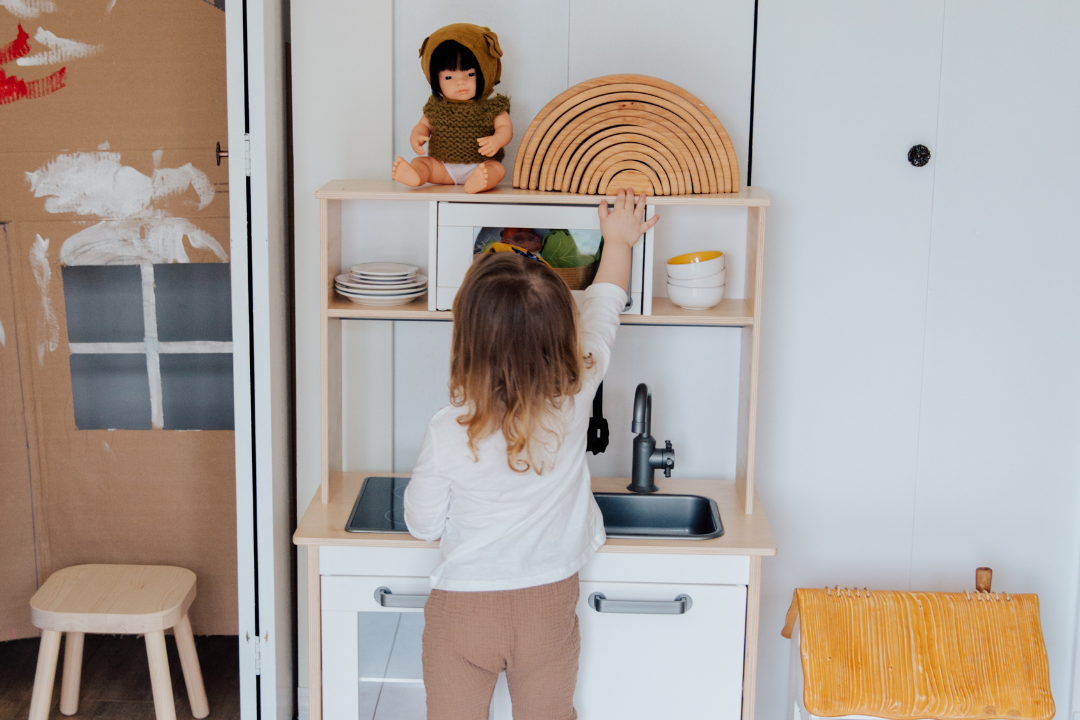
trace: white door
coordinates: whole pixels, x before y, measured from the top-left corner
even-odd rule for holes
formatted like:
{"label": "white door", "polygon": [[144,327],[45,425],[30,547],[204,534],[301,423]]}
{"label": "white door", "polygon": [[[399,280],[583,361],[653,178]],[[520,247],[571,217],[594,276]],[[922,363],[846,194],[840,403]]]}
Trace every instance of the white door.
{"label": "white door", "polygon": [[582,582],[578,611],[581,634],[580,670],[574,704],[580,717],[595,720],[653,720],[657,718],[736,720],[741,717],[746,599],[746,585],[717,586],[596,582]]}
{"label": "white door", "polygon": [[291,429],[288,395],[290,381],[288,336],[289,326],[285,184],[284,86],[282,12],[279,0],[226,0],[226,28],[229,128],[229,166],[236,463],[241,711],[244,720],[268,719],[287,720],[293,717],[292,582],[290,499],[292,482]]}
{"label": "white door", "polygon": [[[907,580],[910,569],[927,286],[935,166],[941,154],[937,141],[938,101],[944,0],[893,2],[770,0],[759,5],[751,180],[774,199],[769,211],[764,290],[756,468],[785,513],[785,534],[813,540],[788,544],[763,573],[762,618],[783,618],[791,588],[817,580],[891,588]],[[787,712],[785,668],[789,643],[763,622],[760,637],[757,718],[781,718]],[[908,150],[919,142],[933,153],[929,164],[917,168],[907,161]],[[829,502],[822,502],[822,488],[828,488]]]}

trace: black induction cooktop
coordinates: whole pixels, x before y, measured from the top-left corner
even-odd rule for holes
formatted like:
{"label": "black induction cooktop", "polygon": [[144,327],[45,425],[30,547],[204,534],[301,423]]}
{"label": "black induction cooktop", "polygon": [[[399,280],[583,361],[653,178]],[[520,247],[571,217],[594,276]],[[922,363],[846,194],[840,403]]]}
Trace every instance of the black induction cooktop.
{"label": "black induction cooktop", "polygon": [[345,528],[347,532],[368,533],[408,533],[404,517],[404,493],[410,478],[406,477],[368,477],[364,481]]}

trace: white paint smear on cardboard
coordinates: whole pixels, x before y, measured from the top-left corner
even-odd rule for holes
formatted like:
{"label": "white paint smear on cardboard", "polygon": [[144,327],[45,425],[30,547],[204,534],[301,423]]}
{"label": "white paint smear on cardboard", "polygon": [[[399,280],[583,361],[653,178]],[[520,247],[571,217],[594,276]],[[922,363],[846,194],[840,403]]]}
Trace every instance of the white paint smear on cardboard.
{"label": "white paint smear on cardboard", "polygon": [[87,57],[96,53],[102,49],[103,45],[94,45],[74,40],[57,37],[54,33],[39,27],[34,37],[35,41],[46,46],[49,50],[16,59],[16,64],[20,66],[37,66],[63,63],[68,61]]}
{"label": "white paint smear on cardboard", "polygon": [[147,220],[107,220],[85,229],[68,238],[61,247],[60,260],[63,265],[127,265],[131,264],[189,262],[183,243],[185,236],[193,247],[209,249],[224,262],[228,256],[216,239],[184,218],[167,217]]}
{"label": "white paint smear on cardboard", "polygon": [[153,155],[155,168],[150,177],[120,162],[120,154],[115,152],[80,152],[60,155],[36,171],[25,174],[36,197],[46,197],[45,210],[55,213],[67,212],[98,216],[102,221],[69,237],[61,246],[60,261],[68,265],[94,265],[189,262],[184,243],[185,237],[192,247],[208,249],[224,262],[229,257],[215,238],[186,219],[169,216],[164,209],[155,206],[155,201],[193,190],[198,199],[198,209],[204,209],[214,199],[214,189],[207,175],[189,163],[177,168],[160,168],[163,152],[157,150]]}
{"label": "white paint smear on cardboard", "polygon": [[42,13],[50,13],[55,11],[55,4],[50,0],[0,0],[0,5],[16,16],[23,19],[30,19],[35,18]]}
{"label": "white paint smear on cardboard", "polygon": [[36,171],[25,173],[36,198],[46,196],[45,209],[51,213],[72,212],[82,215],[96,215],[104,219],[126,219],[159,217],[165,214],[153,205],[154,201],[183,193],[191,186],[199,198],[198,209],[203,209],[213,200],[214,192],[208,176],[188,163],[178,168],[155,168],[150,177],[120,162],[120,153],[101,151],[62,154]]}
{"label": "white paint smear on cardboard", "polygon": [[39,233],[29,252],[31,266],[35,280],[41,294],[41,304],[38,323],[38,352],[39,364],[43,364],[45,350],[53,351],[57,350],[59,339],[59,328],[56,316],[52,308],[48,290],[51,279],[51,269],[48,259],[48,249],[50,241],[42,238]]}
{"label": "white paint smear on cardboard", "polygon": [[0,346],[6,347],[6,337],[4,329],[1,321],[0,323]]}

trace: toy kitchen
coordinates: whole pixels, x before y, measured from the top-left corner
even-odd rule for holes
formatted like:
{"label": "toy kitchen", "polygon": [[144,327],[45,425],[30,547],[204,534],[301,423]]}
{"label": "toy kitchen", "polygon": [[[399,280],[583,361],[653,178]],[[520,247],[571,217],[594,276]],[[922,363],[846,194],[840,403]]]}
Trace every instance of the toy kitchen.
{"label": "toy kitchen", "polygon": [[[606,84],[591,80],[556,97],[523,136],[511,184],[472,194],[450,184],[408,188],[389,180],[333,180],[320,188],[321,416],[322,470],[320,490],[302,515],[293,539],[307,554],[309,717],[356,720],[426,717],[420,643],[430,573],[439,561],[439,545],[414,539],[405,528],[402,502],[408,474],[375,467],[359,472],[343,472],[343,365],[355,366],[343,355],[342,326],[354,320],[452,322],[452,299],[474,256],[496,242],[535,245],[524,249],[574,260],[559,273],[575,291],[589,284],[589,268],[601,251],[596,205],[619,187],[644,184],[649,215],[664,207],[692,206],[694,212],[736,214],[745,237],[696,238],[697,248],[668,244],[651,230],[635,247],[623,326],[682,326],[697,333],[726,332],[739,335],[737,412],[731,436],[717,440],[733,446],[734,474],[728,479],[693,479],[679,473],[679,445],[664,444],[664,427],[651,421],[651,397],[644,383],[636,387],[633,418],[614,418],[609,432],[633,435],[634,457],[619,458],[627,477],[593,477],[592,489],[603,514],[608,540],[580,572],[579,621],[582,647],[574,706],[588,720],[682,717],[752,720],[754,713],[762,558],[778,552],[754,484],[765,216],[770,200],[758,187],[740,188],[715,123],[677,87],[643,76],[614,76]],[[544,112],[573,106],[575,96],[602,97],[602,87],[652,100],[659,109],[641,136],[648,147],[658,137],[669,140],[638,166],[603,172],[591,191],[551,192],[544,185],[549,168],[594,140],[562,141],[557,133],[569,123]],[[356,218],[366,206],[412,218],[426,213],[427,241],[410,245],[411,289],[396,303],[350,297],[347,278],[353,264],[386,257],[372,251],[377,240],[356,228]],[[678,292],[698,289],[678,257],[689,249],[699,251],[689,262],[723,272],[720,289],[703,284],[710,301],[696,305]],[[513,712],[504,674],[500,676],[491,705],[492,719],[509,720]],[[579,152],[580,177],[589,180],[590,149]],[[685,132],[691,121],[710,146]],[[589,100],[575,118],[603,105]],[[662,182],[652,167],[670,170]],[[668,289],[656,277],[667,268]],[[639,116],[621,124],[625,134]],[[676,158],[666,148],[683,149]]]}

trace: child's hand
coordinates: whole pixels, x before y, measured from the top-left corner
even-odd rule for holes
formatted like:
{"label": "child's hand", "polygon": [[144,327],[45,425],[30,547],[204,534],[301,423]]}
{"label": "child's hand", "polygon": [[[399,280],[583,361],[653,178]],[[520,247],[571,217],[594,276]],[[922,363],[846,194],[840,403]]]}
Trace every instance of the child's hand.
{"label": "child's hand", "polygon": [[420,155],[424,155],[424,144],[429,140],[430,136],[426,134],[416,134],[411,139],[412,148],[415,154]]}
{"label": "child's hand", "polygon": [[593,283],[612,283],[626,290],[630,276],[632,260],[632,247],[644,233],[655,225],[659,218],[655,216],[646,222],[642,222],[646,208],[645,195],[641,195],[636,204],[632,190],[620,189],[613,209],[609,212],[606,200],[601,202],[598,209],[604,245],[599,268]]}
{"label": "child's hand", "polygon": [[646,205],[644,193],[638,198],[636,204],[632,191],[620,188],[613,208],[609,213],[607,201],[602,201],[598,209],[600,219],[601,233],[606,243],[620,243],[632,247],[645,232],[654,226],[660,217],[655,215],[647,221],[643,221]]}
{"label": "child's hand", "polygon": [[498,141],[495,135],[485,137],[479,138],[478,137],[479,153],[486,157],[491,157],[495,155],[502,146]]}

